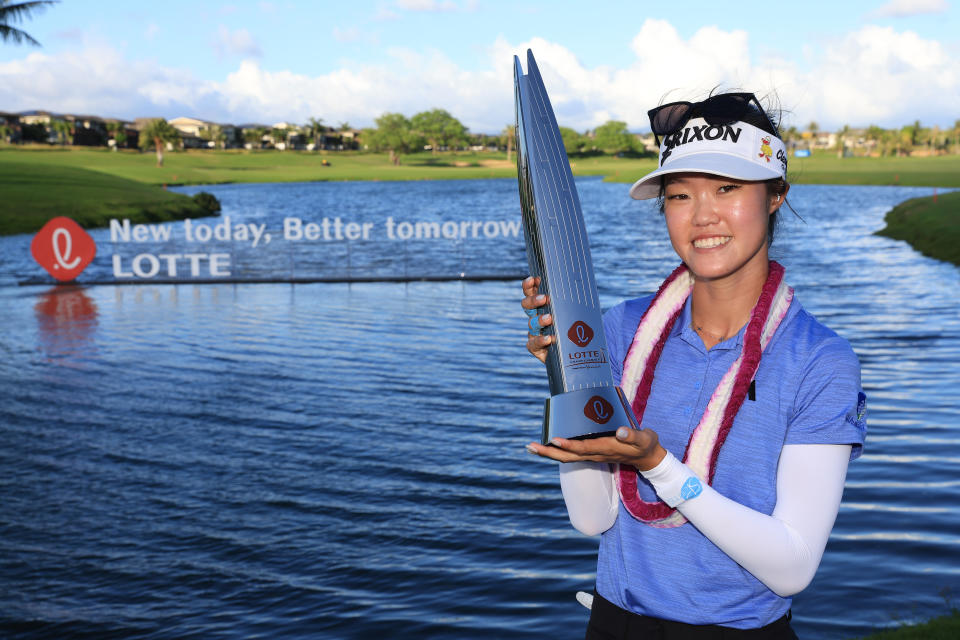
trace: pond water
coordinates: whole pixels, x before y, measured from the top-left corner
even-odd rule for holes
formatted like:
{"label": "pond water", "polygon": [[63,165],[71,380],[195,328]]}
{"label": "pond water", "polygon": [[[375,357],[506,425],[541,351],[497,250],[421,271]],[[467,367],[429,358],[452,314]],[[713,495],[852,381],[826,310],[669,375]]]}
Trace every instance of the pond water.
{"label": "pond water", "polygon": [[[30,236],[0,238],[0,585],[0,635],[7,637],[84,637],[217,638],[221,637],[414,638],[581,638],[588,612],[575,602],[574,593],[593,586],[597,543],[569,527],[552,464],[530,458],[523,445],[537,437],[547,382],[541,365],[526,356],[517,282],[437,282],[340,284],[16,286],[16,281],[43,276],[29,257]],[[960,315],[960,269],[919,255],[903,243],[876,236],[886,209],[930,189],[799,185],[790,198],[806,222],[786,215],[773,250],[805,307],[851,342],[861,361],[870,416],[866,453],[850,467],[844,501],[819,572],[811,586],[794,599],[794,625],[802,638],[842,638],[946,612],[945,600],[960,595]],[[519,218],[515,180],[210,186],[234,223],[262,223],[279,235],[286,217],[366,222],[385,232],[386,219],[484,221]],[[348,266],[351,274],[524,273],[522,237],[391,241],[382,235],[363,240],[238,250],[232,265],[241,274],[322,274]],[[624,185],[579,179],[603,306],[652,291],[676,263],[661,220],[650,204],[631,201]],[[109,231],[93,232],[102,254],[81,278],[110,275],[110,252]],[[173,240],[136,251],[183,250]]]}

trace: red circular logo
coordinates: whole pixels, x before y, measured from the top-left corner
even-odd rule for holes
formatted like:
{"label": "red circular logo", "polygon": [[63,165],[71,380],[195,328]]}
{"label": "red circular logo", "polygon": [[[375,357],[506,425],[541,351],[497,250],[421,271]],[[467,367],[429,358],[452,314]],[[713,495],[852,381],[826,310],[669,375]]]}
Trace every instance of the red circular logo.
{"label": "red circular logo", "polygon": [[94,258],[96,254],[96,246],[92,237],[70,218],[60,216],[49,220],[34,237],[31,243],[31,253],[34,259],[52,276],[60,281],[73,281]]}

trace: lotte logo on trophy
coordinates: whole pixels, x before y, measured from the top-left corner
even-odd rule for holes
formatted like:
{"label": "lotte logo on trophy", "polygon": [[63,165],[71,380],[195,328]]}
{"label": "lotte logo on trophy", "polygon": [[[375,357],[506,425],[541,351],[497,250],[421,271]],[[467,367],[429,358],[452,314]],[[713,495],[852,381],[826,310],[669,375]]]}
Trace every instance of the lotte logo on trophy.
{"label": "lotte logo on trophy", "polygon": [[546,402],[541,442],[546,445],[554,437],[585,438],[609,435],[622,424],[637,427],[635,418],[619,387],[614,386],[602,326],[602,319],[587,235],[579,200],[556,120],[532,52],[527,50],[527,75],[523,71],[519,58],[515,58],[515,90],[517,157],[520,198],[530,274],[541,278],[540,292],[548,294],[550,302],[539,312],[553,314],[553,326],[546,329],[556,337],[549,347],[546,363],[551,396]]}

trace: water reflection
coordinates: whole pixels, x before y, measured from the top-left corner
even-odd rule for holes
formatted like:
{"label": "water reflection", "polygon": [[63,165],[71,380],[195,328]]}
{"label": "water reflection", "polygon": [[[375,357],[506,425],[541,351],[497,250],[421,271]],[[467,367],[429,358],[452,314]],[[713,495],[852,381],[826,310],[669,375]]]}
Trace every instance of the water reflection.
{"label": "water reflection", "polygon": [[97,350],[94,338],[98,324],[98,308],[95,302],[88,296],[83,287],[68,285],[58,285],[44,293],[34,307],[38,328],[38,339],[41,350],[50,357],[88,356]]}
{"label": "water reflection", "polygon": [[[3,286],[36,269],[23,238],[0,237],[0,483],[0,562],[3,566],[0,637],[34,624],[38,635],[201,637],[229,627],[241,634],[412,638],[563,637],[585,626],[585,613],[571,595],[592,585],[597,543],[571,529],[551,466],[531,463],[522,446],[539,426],[547,383],[540,364],[523,356],[516,282],[324,285],[161,285],[35,288]],[[903,243],[874,235],[887,208],[917,193],[908,189],[797,186],[809,225],[787,219],[775,247],[805,308],[851,342],[862,363],[870,414],[866,453],[850,467],[844,502],[815,582],[795,599],[795,621],[799,636],[812,640],[861,636],[904,609],[904,594],[918,617],[942,613],[941,587],[960,591],[960,454],[957,449],[960,361],[959,269],[919,256]],[[496,219],[518,214],[515,182],[210,186],[233,217],[280,227],[286,215],[315,219],[330,212],[376,222],[391,215],[413,220],[443,215]],[[624,196],[625,186],[579,180],[604,306],[655,290],[676,260],[659,214]],[[371,257],[357,243],[285,246],[275,238],[276,262],[258,248],[248,252],[258,273],[284,273],[328,265],[334,274],[368,263],[372,272],[491,270],[525,264],[522,242],[422,243],[370,242]],[[389,454],[370,470],[377,451]],[[108,244],[108,231],[92,232]],[[461,464],[464,455],[483,464]]]}

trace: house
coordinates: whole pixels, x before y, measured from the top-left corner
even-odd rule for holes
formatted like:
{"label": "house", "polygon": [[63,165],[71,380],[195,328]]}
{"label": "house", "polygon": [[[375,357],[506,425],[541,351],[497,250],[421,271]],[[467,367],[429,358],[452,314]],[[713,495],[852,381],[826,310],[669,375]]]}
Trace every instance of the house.
{"label": "house", "polygon": [[337,130],[331,129],[323,133],[323,148],[329,150],[355,150],[359,148],[361,131],[356,129],[345,129]]}
{"label": "house", "polygon": [[45,142],[51,144],[56,144],[60,139],[56,131],[53,127],[54,122],[63,120],[62,116],[45,110],[32,110],[19,113],[22,132],[25,140],[30,140],[38,142]]}
{"label": "house", "polygon": [[[107,146],[114,148],[121,148],[134,149],[138,148],[139,132],[135,123],[114,118],[105,118],[104,121],[108,135]],[[116,141],[118,137],[121,139],[121,142]],[[121,131],[124,136],[118,136]]]}
{"label": "house", "polygon": [[11,143],[16,143],[21,141],[21,131],[20,118],[19,114],[3,112],[0,112],[0,141]]}
{"label": "house", "polygon": [[200,131],[205,128],[210,124],[205,121],[193,118],[185,117],[179,117],[168,121],[168,123],[180,132],[181,143],[183,149],[206,147],[206,141],[200,137]]}
{"label": "house", "polygon": [[270,138],[275,148],[279,150],[294,149],[302,150],[307,148],[307,138],[301,131],[298,125],[286,122],[281,122],[273,124],[270,128],[270,131],[279,130],[284,132],[283,139],[275,139],[271,134]]}
{"label": "house", "polygon": [[249,149],[261,149],[270,143],[270,138],[268,133],[269,129],[268,125],[257,123],[248,123],[236,125],[236,133],[237,137],[241,142],[244,148]]}
{"label": "house", "polygon": [[50,124],[52,120],[60,117],[59,115],[51,112],[41,110],[21,111],[19,117],[21,123],[28,125],[40,124],[45,126]]}
{"label": "house", "polygon": [[640,145],[644,151],[650,152],[655,154],[659,154],[659,146],[653,133],[640,134],[636,134],[636,137]]}
{"label": "house", "polygon": [[[218,137],[223,149],[237,146],[237,128],[230,124],[221,124],[189,117],[179,117],[169,121],[170,125],[180,131],[183,148],[215,148],[218,143]],[[221,139],[216,135],[216,131],[223,135]]]}
{"label": "house", "polygon": [[107,143],[108,135],[105,121],[101,118],[97,116],[87,115],[67,115],[62,116],[64,120],[71,124],[71,144],[75,145],[92,146],[102,146]]}

